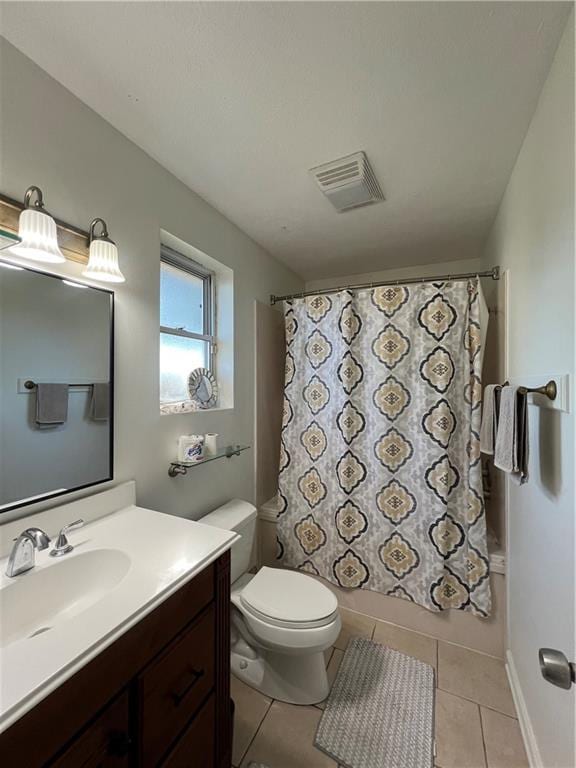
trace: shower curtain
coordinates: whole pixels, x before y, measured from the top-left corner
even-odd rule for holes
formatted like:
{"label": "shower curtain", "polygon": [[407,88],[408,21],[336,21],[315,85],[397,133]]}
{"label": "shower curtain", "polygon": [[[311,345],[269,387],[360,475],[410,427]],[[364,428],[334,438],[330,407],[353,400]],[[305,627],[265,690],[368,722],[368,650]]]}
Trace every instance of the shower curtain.
{"label": "shower curtain", "polygon": [[434,611],[457,609],[488,617],[491,605],[479,444],[481,393],[481,338],[479,320],[479,285],[477,280],[390,286],[294,299],[285,303],[286,343],[285,392],[279,480],[281,507],[278,523],[279,558],[285,566],[316,574],[344,588],[364,588],[409,600]]}

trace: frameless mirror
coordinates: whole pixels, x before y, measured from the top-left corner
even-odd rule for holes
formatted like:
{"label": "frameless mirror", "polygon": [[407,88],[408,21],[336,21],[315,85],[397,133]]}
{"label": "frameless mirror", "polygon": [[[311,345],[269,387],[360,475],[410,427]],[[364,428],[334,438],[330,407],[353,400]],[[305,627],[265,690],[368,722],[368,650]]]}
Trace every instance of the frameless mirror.
{"label": "frameless mirror", "polygon": [[0,261],[0,512],[113,479],[113,293],[104,289],[94,288],[35,270],[15,267]]}

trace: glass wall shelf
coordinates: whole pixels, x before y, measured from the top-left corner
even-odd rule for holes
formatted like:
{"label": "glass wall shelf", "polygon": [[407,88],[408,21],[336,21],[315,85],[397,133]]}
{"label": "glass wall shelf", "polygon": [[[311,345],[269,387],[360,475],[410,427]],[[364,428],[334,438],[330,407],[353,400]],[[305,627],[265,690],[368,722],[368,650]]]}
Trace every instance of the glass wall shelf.
{"label": "glass wall shelf", "polygon": [[214,455],[207,455],[196,461],[187,463],[177,461],[171,463],[168,471],[169,477],[176,477],[179,475],[186,475],[189,469],[222,458],[230,458],[238,455],[251,447],[247,445],[232,445],[219,449]]}

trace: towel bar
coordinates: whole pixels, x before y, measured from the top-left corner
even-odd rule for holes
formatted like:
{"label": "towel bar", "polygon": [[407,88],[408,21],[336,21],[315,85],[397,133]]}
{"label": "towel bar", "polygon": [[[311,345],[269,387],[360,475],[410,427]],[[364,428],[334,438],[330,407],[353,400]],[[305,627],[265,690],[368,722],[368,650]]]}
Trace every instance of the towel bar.
{"label": "towel bar", "polygon": [[[28,390],[32,390],[36,388],[36,382],[29,380],[24,381],[24,387]],[[90,383],[72,383],[67,386],[72,387],[88,387],[93,385]]]}
{"label": "towel bar", "polygon": [[517,390],[522,394],[539,394],[544,395],[551,400],[555,400],[557,396],[557,386],[555,380],[549,380],[547,384],[540,387],[531,388],[520,386]]}

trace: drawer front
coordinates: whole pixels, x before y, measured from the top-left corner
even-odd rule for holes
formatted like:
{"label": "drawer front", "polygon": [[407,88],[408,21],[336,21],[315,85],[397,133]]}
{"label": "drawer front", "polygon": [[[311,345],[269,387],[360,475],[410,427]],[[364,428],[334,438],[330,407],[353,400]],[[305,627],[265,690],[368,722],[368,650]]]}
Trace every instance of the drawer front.
{"label": "drawer front", "polygon": [[175,640],[166,650],[139,678],[139,688],[141,715],[141,732],[140,741],[143,766],[156,766],[178,735],[185,727],[214,686],[215,672],[215,612],[213,603],[202,616],[182,635]]}
{"label": "drawer front", "polygon": [[180,738],[162,765],[162,768],[214,768],[215,732],[215,696],[211,695],[209,699],[195,718],[189,727]]}
{"label": "drawer front", "polygon": [[[129,697],[126,691],[105,709],[97,719],[88,727],[86,731],[75,739],[61,757],[50,764],[51,768],[122,768],[129,765],[130,758],[133,746],[130,740],[129,721]],[[14,765],[25,765],[19,762],[14,761]]]}

